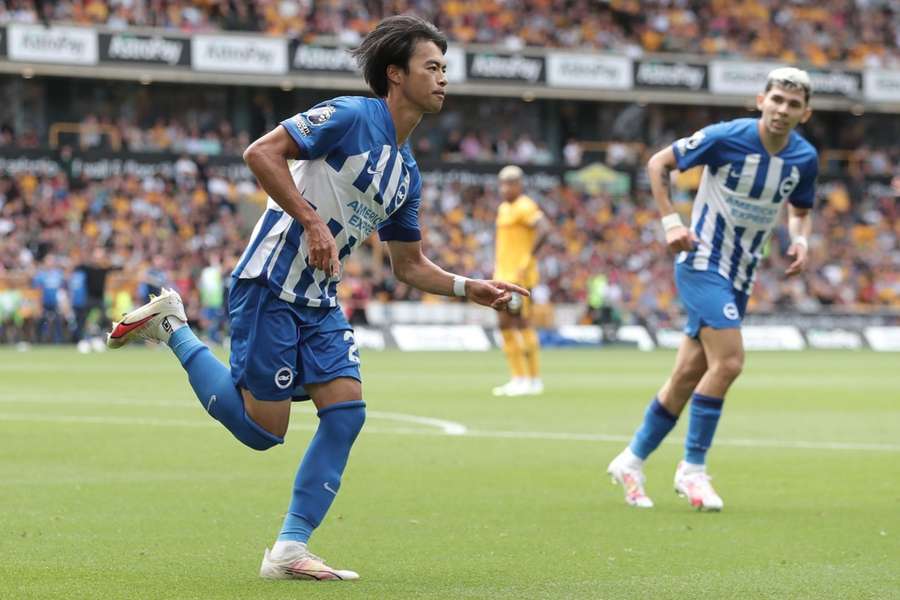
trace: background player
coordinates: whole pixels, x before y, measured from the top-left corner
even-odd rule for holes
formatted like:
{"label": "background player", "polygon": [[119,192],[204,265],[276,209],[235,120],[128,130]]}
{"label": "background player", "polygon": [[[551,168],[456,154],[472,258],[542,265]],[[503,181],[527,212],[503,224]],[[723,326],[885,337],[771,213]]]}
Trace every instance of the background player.
{"label": "background player", "polygon": [[443,271],[423,256],[418,219],[421,183],[418,168],[405,142],[424,114],[438,112],[444,103],[447,40],[433,25],[413,16],[385,18],[354,52],[365,78],[378,98],[340,97],[287,119],[245,150],[245,160],[271,198],[236,269],[229,295],[231,326],[231,369],[220,363],[187,326],[181,298],[171,289],[123,318],[111,331],[108,344],[117,348],[137,337],[167,342],[179,359],[203,407],[241,442],[258,451],[283,443],[293,399],[312,398],[321,420],[297,473],[290,505],[274,549],[265,552],[260,574],[266,578],[357,579],[353,571],[333,569],[307,550],[307,540],[325,515],[339,489],[349,452],[365,420],[358,356],[352,329],[335,301],[342,260],[376,228],[388,245],[395,277],[428,293],[463,296],[478,303],[503,310],[513,291],[528,295],[526,290],[504,283],[467,279]]}
{"label": "background player", "polygon": [[[809,74],[796,68],[778,68],[769,74],[764,92],[755,99],[762,117],[740,119],[712,125],[656,153],[648,163],[652,192],[659,208],[669,250],[679,252],[675,269],[676,287],[687,314],[686,335],[679,350],[673,372],[652,401],[631,443],[610,464],[607,471],[624,487],[627,504],[642,507],[653,506],[644,491],[643,462],[672,429],[689,399],[691,406],[685,456],[675,471],[675,490],[700,509],[721,510],[723,502],[710,483],[704,460],[713,438],[727,390],[743,369],[744,355],[740,326],[764,247],[780,218],[783,204],[789,205],[788,227],[791,241],[787,254],[794,259],[785,272],[790,276],[805,270],[818,163],[817,151],[793,129],[811,117]],[[669,198],[670,170],[685,170],[698,165],[705,166],[693,208],[690,229],[684,227]]]}
{"label": "background player", "polygon": [[[509,165],[499,171],[499,189],[502,201],[497,211],[495,245],[495,279],[513,282],[529,290],[538,284],[539,276],[536,255],[546,240],[551,228],[536,202],[523,193],[523,170],[517,166]],[[494,396],[513,396],[544,393],[539,370],[539,352],[540,348],[537,333],[529,324],[531,300],[517,295],[512,298],[508,311],[498,313],[501,335],[511,374],[510,382],[493,389]]]}

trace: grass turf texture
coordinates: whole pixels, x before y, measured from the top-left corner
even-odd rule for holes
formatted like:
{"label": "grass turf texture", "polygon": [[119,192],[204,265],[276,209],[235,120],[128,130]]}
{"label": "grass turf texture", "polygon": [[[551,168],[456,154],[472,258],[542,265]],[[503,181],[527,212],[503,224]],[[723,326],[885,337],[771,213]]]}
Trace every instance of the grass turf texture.
{"label": "grass turf texture", "polygon": [[[256,578],[262,552],[278,531],[298,461],[316,422],[307,404],[296,406],[287,444],[264,454],[247,450],[203,413],[174,357],[165,350],[133,349],[101,355],[42,349],[24,353],[0,349],[0,557],[0,598],[554,598],[900,598],[900,404],[900,376],[896,354],[828,352],[749,354],[745,373],[729,396],[709,466],[726,504],[722,514],[698,514],[672,492],[671,479],[686,428],[686,418],[647,464],[648,492],[658,505],[648,512],[627,507],[604,473],[607,462],[621,449],[674,360],[673,352],[549,351],[543,354],[547,392],[542,398],[491,398],[489,389],[506,378],[502,354],[412,354],[363,352],[365,395],[371,415],[351,457],[340,495],[310,547],[337,566],[358,570],[364,579],[354,583],[269,582]],[[433,426],[373,415],[386,412],[446,419],[466,425],[472,435],[450,436]],[[815,443],[812,448],[783,447],[795,440]],[[837,448],[817,447],[821,443],[851,445]],[[884,446],[855,449],[857,442]]]}

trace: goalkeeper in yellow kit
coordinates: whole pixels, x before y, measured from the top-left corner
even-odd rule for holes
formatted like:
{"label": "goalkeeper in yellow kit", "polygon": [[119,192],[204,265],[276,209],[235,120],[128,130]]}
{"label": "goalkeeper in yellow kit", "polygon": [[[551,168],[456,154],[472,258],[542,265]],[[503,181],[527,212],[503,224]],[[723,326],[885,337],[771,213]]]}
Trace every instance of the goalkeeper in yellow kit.
{"label": "goalkeeper in yellow kit", "polygon": [[[546,240],[551,229],[550,225],[535,201],[523,194],[523,171],[517,166],[511,165],[503,168],[498,174],[500,195],[503,200],[498,209],[496,224],[495,267],[494,276],[529,289],[537,285],[539,278],[536,254]],[[537,333],[529,324],[531,299],[514,294],[505,312],[498,313],[504,351],[507,357],[512,377],[509,382],[492,390],[495,396],[537,395],[543,393],[543,385],[539,371],[539,343]]]}

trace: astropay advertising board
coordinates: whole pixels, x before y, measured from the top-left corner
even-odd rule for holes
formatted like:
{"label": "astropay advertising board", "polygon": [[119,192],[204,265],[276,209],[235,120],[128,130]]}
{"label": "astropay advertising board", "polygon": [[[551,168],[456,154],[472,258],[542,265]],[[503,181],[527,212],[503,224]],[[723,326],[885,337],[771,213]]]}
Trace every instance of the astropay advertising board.
{"label": "astropay advertising board", "polygon": [[892,70],[876,68],[868,69],[864,72],[864,85],[865,95],[868,100],[878,102],[883,102],[900,103],[900,70]]}
{"label": "astropay advertising board", "polygon": [[155,65],[164,66],[185,66],[190,65],[190,46],[187,39],[174,37],[155,35],[137,35],[126,33],[107,34],[103,33],[99,37],[100,62]]}
{"label": "astropay advertising board", "polygon": [[626,90],[631,88],[633,84],[632,61],[626,57],[595,54],[584,54],[554,52],[547,54],[546,71],[546,79],[549,86],[556,87]]}
{"label": "astropay advertising board", "polygon": [[[774,62],[750,62],[727,60],[714,60],[709,63],[709,88],[712,93],[717,94],[754,96],[764,89],[768,74],[773,70],[787,65]],[[836,96],[852,99],[859,98],[862,92],[862,77],[859,72],[836,69],[808,69],[813,95]]]}
{"label": "astropay advertising board", "polygon": [[84,65],[95,65],[98,60],[97,35],[93,29],[71,27],[12,24],[8,27],[8,50],[9,58],[16,61]]}
{"label": "astropay advertising board", "polygon": [[270,75],[288,73],[288,50],[287,41],[282,38],[267,38],[256,36],[221,36],[204,34],[191,37],[191,53],[192,65],[195,70],[231,73],[260,74]]}

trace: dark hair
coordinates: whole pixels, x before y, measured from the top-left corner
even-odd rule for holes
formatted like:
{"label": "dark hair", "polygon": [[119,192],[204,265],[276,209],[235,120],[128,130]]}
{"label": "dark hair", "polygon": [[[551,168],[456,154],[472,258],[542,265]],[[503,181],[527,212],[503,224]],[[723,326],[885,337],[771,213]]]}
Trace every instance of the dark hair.
{"label": "dark hair", "polygon": [[415,49],[416,43],[421,40],[433,42],[444,54],[447,49],[447,39],[434,25],[418,17],[409,15],[402,15],[385,18],[368,34],[357,48],[351,51],[352,56],[356,59],[366,82],[377,96],[386,98],[388,91],[387,69],[389,65],[396,65],[408,71],[409,61]]}

